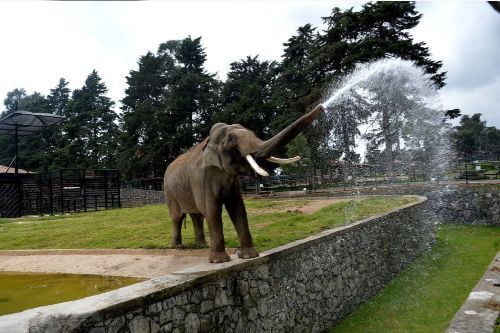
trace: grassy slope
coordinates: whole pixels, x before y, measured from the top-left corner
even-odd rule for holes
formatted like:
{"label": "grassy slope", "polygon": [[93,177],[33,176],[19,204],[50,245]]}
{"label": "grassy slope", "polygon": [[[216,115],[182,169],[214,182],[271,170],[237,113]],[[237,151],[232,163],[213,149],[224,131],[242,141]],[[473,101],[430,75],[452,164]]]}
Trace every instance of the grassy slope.
{"label": "grassy slope", "polygon": [[468,294],[478,281],[495,255],[500,249],[500,228],[490,227],[450,226],[441,226],[438,230],[438,240],[432,251],[421,257],[408,269],[392,282],[379,294],[371,300],[360,307],[331,331],[336,333],[353,332],[401,333],[410,332],[415,333],[420,332],[424,333],[443,332],[454,315],[466,298]]}
{"label": "grassy slope", "polygon": [[[141,207],[57,216],[36,217],[14,220],[0,219],[0,249],[80,248],[164,248],[169,246],[171,239],[171,222],[165,205],[152,205]],[[247,205],[249,212],[250,227],[258,251],[272,248],[336,225],[343,224],[346,219],[355,220],[387,211],[415,200],[411,197],[374,197],[365,200],[339,203],[326,207],[311,215],[305,215],[294,211],[297,207],[305,204],[307,200],[303,199],[289,200],[247,200]],[[227,247],[237,247],[239,243],[233,226],[225,213],[224,218],[224,232]],[[182,229],[184,245],[194,246],[194,238],[192,226],[188,218],[187,229]],[[276,212],[277,207],[285,212]]]}

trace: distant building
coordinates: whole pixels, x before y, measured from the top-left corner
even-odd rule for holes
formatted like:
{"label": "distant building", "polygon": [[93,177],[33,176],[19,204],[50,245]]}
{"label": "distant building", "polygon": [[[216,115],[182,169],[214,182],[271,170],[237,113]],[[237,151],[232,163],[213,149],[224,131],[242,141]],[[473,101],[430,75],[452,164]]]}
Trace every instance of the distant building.
{"label": "distant building", "polygon": [[[0,174],[3,173],[15,173],[15,167],[11,167],[9,168],[8,166],[0,165]],[[27,170],[18,168],[18,172],[21,173],[30,173]]]}

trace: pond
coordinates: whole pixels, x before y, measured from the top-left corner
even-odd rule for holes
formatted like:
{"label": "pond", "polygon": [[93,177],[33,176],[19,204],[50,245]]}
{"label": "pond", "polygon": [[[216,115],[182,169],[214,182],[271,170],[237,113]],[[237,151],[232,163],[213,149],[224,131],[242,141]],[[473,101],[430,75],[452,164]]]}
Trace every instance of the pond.
{"label": "pond", "polygon": [[143,281],[143,279],[124,277],[89,275],[22,273],[0,272],[0,315],[13,313],[36,307],[74,300],[116,289],[138,282]]}

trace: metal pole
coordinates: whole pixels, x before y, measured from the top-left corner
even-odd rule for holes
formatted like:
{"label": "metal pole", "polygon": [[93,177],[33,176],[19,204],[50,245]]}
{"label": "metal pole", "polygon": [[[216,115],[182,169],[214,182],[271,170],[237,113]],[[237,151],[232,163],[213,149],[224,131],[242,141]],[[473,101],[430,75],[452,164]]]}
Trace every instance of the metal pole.
{"label": "metal pole", "polygon": [[18,132],[18,126],[16,123],[15,128],[15,157],[16,155],[15,164],[15,173],[16,185],[18,188],[18,214],[22,216],[23,205],[22,200],[23,202],[22,183],[19,177],[19,154],[18,139],[19,141]]}
{"label": "metal pole", "polygon": [[105,169],[104,172],[104,189],[105,209],[109,208],[108,207],[108,201],[107,184],[107,169]]}
{"label": "metal pole", "polygon": [[120,173],[121,172],[117,171],[117,178],[116,182],[117,180],[118,196],[118,207],[121,208],[121,190]]}
{"label": "metal pole", "polygon": [[15,128],[15,157],[16,155],[15,164],[15,168],[16,180],[18,177],[18,173],[19,161],[18,154],[19,156],[18,147],[18,126],[16,123]]}
{"label": "metal pole", "polygon": [[64,213],[64,192],[63,175],[63,169],[60,169],[59,171],[60,191],[61,212],[63,215]]}
{"label": "metal pole", "polygon": [[86,213],[87,210],[87,191],[86,178],[86,174],[85,169],[82,169],[81,172],[81,186],[83,189],[83,208]]}

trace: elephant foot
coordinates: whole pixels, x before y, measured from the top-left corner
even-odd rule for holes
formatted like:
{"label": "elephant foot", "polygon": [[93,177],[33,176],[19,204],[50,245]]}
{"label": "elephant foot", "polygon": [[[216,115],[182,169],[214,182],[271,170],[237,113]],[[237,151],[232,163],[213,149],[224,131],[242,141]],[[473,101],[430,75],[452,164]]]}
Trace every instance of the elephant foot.
{"label": "elephant foot", "polygon": [[205,248],[209,246],[207,244],[206,241],[195,241],[195,246],[201,248]]}
{"label": "elephant foot", "polygon": [[237,252],[239,258],[246,259],[254,258],[259,256],[259,253],[252,247],[248,247],[250,248],[242,248]]}
{"label": "elephant foot", "polygon": [[182,248],[183,246],[181,241],[172,241],[171,246],[171,248]]}
{"label": "elephant foot", "polygon": [[209,258],[209,262],[212,263],[221,263],[226,262],[231,260],[230,258],[225,251],[221,251],[223,252],[211,252]]}

